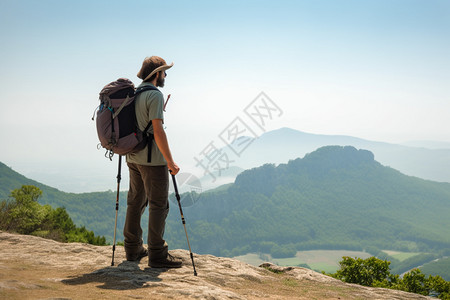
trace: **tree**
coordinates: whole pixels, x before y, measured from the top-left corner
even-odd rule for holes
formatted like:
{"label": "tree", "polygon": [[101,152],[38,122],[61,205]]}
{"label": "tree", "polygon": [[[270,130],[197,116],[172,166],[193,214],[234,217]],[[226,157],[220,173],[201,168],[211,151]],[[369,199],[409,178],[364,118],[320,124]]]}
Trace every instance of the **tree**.
{"label": "tree", "polygon": [[74,223],[65,209],[61,207],[54,209],[49,205],[39,205],[38,200],[43,192],[37,187],[29,185],[23,185],[20,189],[16,189],[11,192],[9,201],[2,201],[0,204],[0,229],[25,234],[29,234],[52,239],[62,242],[83,242],[98,245],[105,245],[107,240],[103,237],[95,236],[94,232],[88,230],[84,227],[78,228]]}
{"label": "tree", "polygon": [[22,185],[21,189],[16,189],[12,191],[11,192],[11,197],[15,199],[18,204],[26,205],[28,203],[33,202],[37,202],[40,196],[42,196],[42,192],[38,187],[30,185]]}
{"label": "tree", "polygon": [[419,269],[415,269],[405,274],[401,280],[398,275],[391,274],[389,269],[390,261],[383,260],[373,257],[367,259],[344,257],[340,264],[341,268],[336,273],[328,275],[349,283],[354,283],[366,286],[391,288],[424,295],[434,296],[443,299],[450,300],[450,282],[445,281],[441,276],[431,276],[426,277]]}
{"label": "tree", "polygon": [[296,252],[297,252],[294,246],[292,245],[282,245],[282,246],[275,244],[271,249],[270,254],[271,254],[273,258],[287,258],[295,256]]}
{"label": "tree", "polygon": [[450,282],[445,281],[442,277],[438,276],[431,276],[426,277],[426,275],[422,273],[420,269],[414,269],[403,276],[403,279],[399,285],[399,289],[406,291],[424,295],[437,296],[441,299],[450,299]]}
{"label": "tree", "polygon": [[52,214],[51,218],[57,227],[61,228],[64,232],[68,232],[73,231],[77,228],[76,227],[66,210],[65,208],[57,207],[52,213]]}
{"label": "tree", "polygon": [[388,279],[390,274],[389,269],[390,262],[385,260],[381,260],[375,257],[370,257],[366,259],[356,258],[355,259],[350,257],[344,256],[342,261],[339,262],[341,268],[335,273],[333,277],[337,278],[345,282],[358,284],[366,286],[372,286],[376,283],[384,282]]}
{"label": "tree", "polygon": [[47,217],[51,211],[51,207],[47,205],[46,206],[42,206],[37,202],[42,193],[40,189],[34,186],[28,185],[23,185],[20,189],[16,189],[11,192],[10,196],[13,200],[6,204],[8,211],[5,217],[6,221],[6,229],[8,230],[17,232],[23,234],[30,234],[39,229],[40,226]]}

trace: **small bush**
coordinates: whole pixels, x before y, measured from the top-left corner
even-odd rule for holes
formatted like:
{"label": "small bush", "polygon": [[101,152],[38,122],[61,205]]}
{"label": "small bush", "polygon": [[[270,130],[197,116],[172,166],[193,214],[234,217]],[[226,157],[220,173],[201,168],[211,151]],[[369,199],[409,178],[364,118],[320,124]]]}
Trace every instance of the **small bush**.
{"label": "small bush", "polygon": [[354,283],[366,286],[377,287],[391,288],[428,296],[438,297],[442,299],[450,300],[450,282],[446,281],[439,276],[427,276],[418,269],[414,269],[404,275],[402,279],[397,275],[391,274],[389,268],[390,262],[373,257],[365,259],[357,258],[344,257],[340,264],[340,268],[336,273],[328,275],[349,283]]}
{"label": "small bush", "polygon": [[25,185],[19,189],[13,190],[10,195],[10,199],[1,201],[0,204],[0,230],[32,235],[51,239],[62,242],[82,242],[97,245],[106,245],[106,239],[103,237],[95,236],[93,232],[88,230],[84,227],[78,228],[73,222],[65,208],[58,208],[54,209],[48,205],[39,205],[38,200],[42,193],[40,189],[35,186]]}

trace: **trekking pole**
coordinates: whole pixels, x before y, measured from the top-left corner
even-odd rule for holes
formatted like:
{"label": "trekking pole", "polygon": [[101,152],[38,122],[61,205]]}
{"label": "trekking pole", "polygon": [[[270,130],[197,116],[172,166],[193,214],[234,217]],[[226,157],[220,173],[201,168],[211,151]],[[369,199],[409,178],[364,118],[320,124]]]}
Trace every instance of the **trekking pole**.
{"label": "trekking pole", "polygon": [[119,201],[119,194],[121,175],[121,165],[122,157],[123,156],[119,155],[118,169],[117,182],[117,189],[116,204],[115,211],[116,209],[115,216],[115,222],[114,233],[112,253],[112,259],[111,266],[114,266],[114,256],[116,244],[116,237],[117,221],[118,217]]}
{"label": "trekking pole", "polygon": [[171,96],[171,95],[170,93],[167,97],[167,99],[165,103],[164,104],[163,109],[164,113],[166,110],[166,106]]}
{"label": "trekking pole", "polygon": [[186,228],[185,221],[180,201],[180,196],[178,192],[175,175],[171,174],[175,191],[176,198],[179,206],[182,223],[184,227],[185,235],[186,233],[187,242],[190,254],[190,259],[191,257],[194,272],[194,276],[197,276],[197,274],[194,262],[193,253],[192,253],[190,245]]}

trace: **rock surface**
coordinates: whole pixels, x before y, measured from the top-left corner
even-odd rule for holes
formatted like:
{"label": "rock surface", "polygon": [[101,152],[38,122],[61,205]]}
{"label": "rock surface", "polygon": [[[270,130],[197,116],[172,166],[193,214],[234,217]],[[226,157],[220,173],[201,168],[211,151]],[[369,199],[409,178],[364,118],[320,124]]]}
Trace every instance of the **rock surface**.
{"label": "rock surface", "polygon": [[308,269],[297,267],[280,267],[267,263],[258,268],[236,260],[208,255],[194,255],[198,276],[194,276],[189,252],[185,250],[173,250],[170,254],[183,259],[183,267],[179,269],[156,269],[148,267],[146,257],[139,262],[126,262],[123,246],[116,247],[115,256],[115,266],[111,266],[112,246],[95,246],[78,243],[61,243],[37,237],[0,232],[0,299],[434,299],[429,297],[393,290],[364,287],[352,284],[347,284]]}

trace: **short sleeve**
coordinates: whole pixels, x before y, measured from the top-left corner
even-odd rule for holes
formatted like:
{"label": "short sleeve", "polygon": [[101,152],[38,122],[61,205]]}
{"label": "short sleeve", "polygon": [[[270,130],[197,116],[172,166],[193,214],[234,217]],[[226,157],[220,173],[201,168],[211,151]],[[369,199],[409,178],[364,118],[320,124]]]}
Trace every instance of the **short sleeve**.
{"label": "short sleeve", "polygon": [[149,103],[148,108],[148,112],[149,120],[160,119],[164,119],[163,111],[164,101],[163,94],[157,91],[155,92],[149,93],[150,101],[147,103]]}

